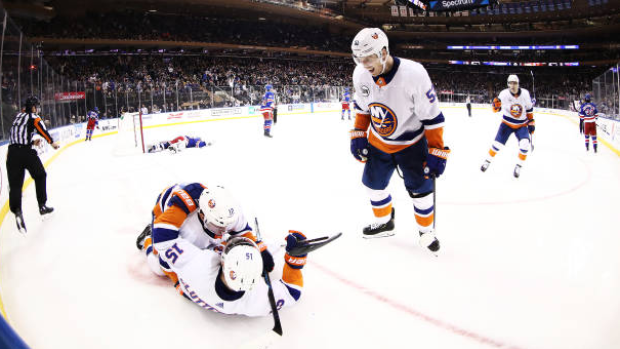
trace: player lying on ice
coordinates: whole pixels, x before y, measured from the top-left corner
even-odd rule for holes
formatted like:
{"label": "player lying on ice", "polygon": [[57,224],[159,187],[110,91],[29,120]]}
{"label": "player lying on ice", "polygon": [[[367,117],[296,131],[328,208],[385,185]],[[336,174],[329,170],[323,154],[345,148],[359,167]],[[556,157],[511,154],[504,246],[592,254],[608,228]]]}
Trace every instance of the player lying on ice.
{"label": "player lying on ice", "polygon": [[[159,196],[152,214],[152,222],[137,239],[137,247],[146,254],[148,266],[156,275],[169,277],[180,294],[202,307],[220,313],[253,316],[266,316],[271,310],[267,295],[268,287],[261,275],[263,271],[272,272],[275,264],[272,256],[263,242],[257,240],[247,221],[228,191],[219,186],[208,188],[198,182],[185,185],[175,185],[165,189]],[[281,280],[271,282],[278,308],[294,305],[299,299],[303,285],[302,269],[306,262],[306,254],[290,254],[307,238],[300,232],[290,231],[286,239],[286,252]]]}
{"label": "player lying on ice", "polygon": [[173,153],[178,152],[186,148],[200,148],[210,146],[213,142],[205,141],[200,137],[180,136],[170,141],[166,141],[158,143],[153,145],[148,148],[148,152],[151,153],[159,152],[167,149],[168,150]]}

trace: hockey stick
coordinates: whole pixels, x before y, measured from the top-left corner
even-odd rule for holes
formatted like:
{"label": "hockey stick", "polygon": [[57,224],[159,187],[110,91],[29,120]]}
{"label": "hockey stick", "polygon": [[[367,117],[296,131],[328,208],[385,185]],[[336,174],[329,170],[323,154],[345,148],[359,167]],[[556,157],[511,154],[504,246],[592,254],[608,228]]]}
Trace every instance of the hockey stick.
{"label": "hockey stick", "polygon": [[[273,330],[255,338],[255,339],[242,344],[237,349],[269,349],[273,343],[282,337],[283,333],[280,319],[270,278],[267,271],[263,271],[263,276],[268,288],[268,297],[274,321],[274,326]],[[255,218],[256,233],[258,240],[261,240],[261,236],[257,218]]]}
{"label": "hockey stick", "polygon": [[433,230],[435,230],[436,220],[437,216],[436,197],[436,193],[437,189],[436,184],[436,176],[434,175],[432,175],[433,187]]}
{"label": "hockey stick", "polygon": [[[273,332],[277,333],[281,337],[283,334],[280,317],[278,311],[272,286],[268,271],[264,271],[263,274],[264,280],[268,287],[268,296],[274,320],[274,325]],[[256,233],[259,240],[262,240],[261,236],[258,221],[255,217]]]}
{"label": "hockey stick", "polygon": [[340,232],[332,236],[326,236],[309,240],[303,240],[298,242],[296,247],[295,247],[288,252],[291,256],[295,257],[299,257],[316,250],[339,238],[343,234]]}
{"label": "hockey stick", "polygon": [[[535,80],[534,75],[532,70],[530,70],[531,75],[532,79],[532,83],[533,101],[533,106],[532,106],[533,108],[535,103],[536,104],[535,82]],[[534,150],[533,133],[532,135],[531,133],[530,138],[531,147],[532,153]]]}

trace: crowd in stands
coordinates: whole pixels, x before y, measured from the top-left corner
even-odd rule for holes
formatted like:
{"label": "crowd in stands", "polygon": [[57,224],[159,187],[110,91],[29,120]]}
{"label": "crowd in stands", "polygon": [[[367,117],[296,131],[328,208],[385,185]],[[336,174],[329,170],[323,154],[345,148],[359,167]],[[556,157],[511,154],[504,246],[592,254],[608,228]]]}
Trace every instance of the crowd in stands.
{"label": "crowd in stands", "polygon": [[249,22],[236,18],[222,18],[198,16],[165,15],[149,13],[116,12],[107,14],[101,13],[88,15],[78,18],[56,17],[48,23],[25,21],[18,23],[26,35],[33,37],[95,38],[104,39],[125,39],[204,42],[285,47],[294,47],[328,51],[346,51],[350,44],[350,38],[329,33],[326,29],[312,26],[302,26],[270,21],[255,21]]}

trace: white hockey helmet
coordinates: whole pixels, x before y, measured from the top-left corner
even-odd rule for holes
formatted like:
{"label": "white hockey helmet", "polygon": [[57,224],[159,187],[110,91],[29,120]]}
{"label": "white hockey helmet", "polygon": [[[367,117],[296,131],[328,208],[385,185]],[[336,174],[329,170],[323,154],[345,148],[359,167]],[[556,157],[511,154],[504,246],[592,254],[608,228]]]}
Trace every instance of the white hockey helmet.
{"label": "white hockey helmet", "polygon": [[519,84],[519,80],[517,75],[512,74],[511,76],[510,74],[507,80],[508,87],[509,86],[510,86],[511,81],[512,82],[517,82],[515,83]]}
{"label": "white hockey helmet", "polygon": [[[387,61],[387,55],[389,55],[389,43],[387,35],[379,28],[363,28],[354,38],[351,46],[353,59],[357,65],[361,65],[363,57],[368,57],[374,55],[376,55],[380,61],[383,67],[382,74],[385,69],[385,65]],[[383,58],[382,53],[384,47],[388,54]]]}
{"label": "white hockey helmet", "polygon": [[229,231],[229,227],[236,222],[238,215],[237,205],[230,192],[223,187],[218,185],[213,187],[205,188],[199,198],[199,214],[205,228],[215,234],[222,235]]}
{"label": "white hockey helmet", "polygon": [[251,239],[244,237],[233,237],[227,241],[227,244],[221,256],[222,271],[227,287],[236,292],[243,291],[249,291],[259,282],[263,269],[263,263],[259,248]]}

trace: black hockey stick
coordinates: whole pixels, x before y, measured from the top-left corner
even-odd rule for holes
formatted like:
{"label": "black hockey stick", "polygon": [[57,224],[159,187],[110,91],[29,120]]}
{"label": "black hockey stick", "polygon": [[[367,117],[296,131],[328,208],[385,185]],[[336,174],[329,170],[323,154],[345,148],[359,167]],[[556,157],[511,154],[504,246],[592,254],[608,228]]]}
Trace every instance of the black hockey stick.
{"label": "black hockey stick", "polygon": [[437,217],[436,196],[437,189],[436,184],[436,175],[432,174],[433,188],[433,230],[435,230],[436,221]]}
{"label": "black hockey stick", "polygon": [[[535,80],[534,75],[532,70],[530,70],[531,75],[532,79],[532,83],[533,101],[533,108],[535,103],[536,105],[537,99],[536,101],[535,84]],[[531,147],[532,152],[534,151],[533,134],[531,134],[530,137]]]}
{"label": "black hockey stick", "polygon": [[288,251],[288,254],[294,257],[299,257],[316,250],[339,238],[343,234],[340,232],[332,236],[326,236],[309,240],[303,240],[298,242],[297,246]]}
{"label": "black hockey stick", "polygon": [[[276,303],[272,285],[270,280],[269,273],[264,269],[263,274],[264,280],[268,287],[268,296],[271,309],[274,320],[274,325],[273,332],[277,333],[279,336],[283,336],[283,332],[280,318]],[[259,240],[262,240],[261,236],[258,221],[255,217],[256,234]]]}

